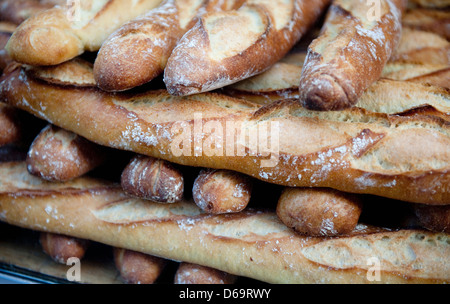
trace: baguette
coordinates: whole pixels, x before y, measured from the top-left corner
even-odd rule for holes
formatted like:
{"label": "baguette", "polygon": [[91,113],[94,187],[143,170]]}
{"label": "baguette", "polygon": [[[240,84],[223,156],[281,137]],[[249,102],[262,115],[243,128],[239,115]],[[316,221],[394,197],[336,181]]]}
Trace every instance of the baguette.
{"label": "baguette", "polygon": [[436,33],[440,35],[448,40],[450,39],[450,11],[448,10],[427,9],[417,8],[406,12],[403,18],[403,26],[408,27],[414,29],[428,31]]}
{"label": "baguette", "polygon": [[86,251],[91,243],[88,240],[80,239],[58,234],[56,234],[45,232],[41,232],[39,239],[41,245],[44,252],[52,258],[55,262],[66,265],[70,258],[77,258],[81,260],[85,255]]}
{"label": "baguette", "polygon": [[314,236],[335,236],[344,235],[352,232],[357,225],[362,211],[362,204],[361,199],[357,196],[329,189],[286,188],[282,193],[278,202],[276,210],[277,215],[283,223],[297,232],[305,235]]}
{"label": "baguette", "polygon": [[[447,87],[449,83],[448,79],[449,69],[441,65],[424,65],[401,63],[387,64],[384,77],[375,82],[362,93],[355,106],[372,112],[392,114],[401,114],[421,107],[430,106],[437,111],[436,115],[448,120],[450,113],[450,93]],[[298,98],[298,85],[296,81],[300,76],[293,75],[301,69],[300,64],[277,63],[269,70],[253,78],[242,81],[223,90],[225,94],[238,98],[245,99],[263,105],[289,98]]]}
{"label": "baguette", "polygon": [[370,8],[365,1],[336,0],[329,10],[320,36],[310,44],[303,68],[299,86],[300,94],[300,101],[306,108],[316,110],[339,110],[354,106],[364,90],[380,77],[384,66],[388,61],[399,43],[401,35],[401,19],[406,1],[400,0],[387,0],[379,1],[380,9],[380,17],[372,21],[369,17]]}
{"label": "baguette", "polygon": [[300,78],[302,67],[306,53],[293,53],[295,54],[290,54],[275,64],[265,72],[224,88],[223,90],[225,94],[238,98],[242,98],[262,105],[269,104],[272,102],[283,99],[292,98],[299,98],[299,92],[298,85]]}
{"label": "baguette", "polygon": [[153,284],[161,274],[167,263],[165,259],[122,248],[115,247],[113,250],[114,261],[117,269],[120,273],[122,280],[128,284]]}
{"label": "baguette", "polygon": [[32,16],[22,23],[14,33],[7,44],[6,49],[13,60],[31,65],[55,65],[76,57],[86,51],[96,51],[100,49],[101,45],[108,36],[124,23],[158,6],[161,0],[141,0],[131,2],[127,0],[115,0],[111,1],[105,0],[90,0],[79,2],[79,7],[58,6]]}
{"label": "baguette", "polygon": [[[415,77],[418,77],[432,73],[437,72],[448,69],[448,65],[442,64],[425,64],[402,62],[388,62],[383,71],[382,78],[386,78],[396,80],[408,80]],[[447,78],[443,77],[442,84]]]}
{"label": "baguette", "polygon": [[48,124],[39,134],[35,139],[31,145],[27,155],[27,167],[30,173],[50,181],[65,181],[73,179],[83,175],[89,172],[102,164],[106,159],[106,153],[103,148],[69,131]]}
{"label": "baguette", "polygon": [[164,74],[164,81],[170,94],[175,95],[187,95],[214,90],[258,74],[264,71],[286,55],[290,50],[313,25],[331,1],[325,0],[319,0],[312,2],[301,0],[278,1],[258,0],[247,0],[239,9],[205,14],[199,20],[183,37],[176,46],[168,60]]}
{"label": "baguette", "polygon": [[398,47],[394,52],[389,60],[392,62],[396,62],[396,61],[417,63],[424,64],[440,64],[450,66],[450,42],[440,35],[430,32],[412,29],[405,27],[402,32],[402,36],[399,43]]}
{"label": "baguette", "polygon": [[180,170],[170,163],[164,160],[138,155],[131,159],[130,163],[125,168],[121,176],[121,184],[124,191],[130,195],[162,203],[174,203],[183,199],[184,189],[184,181],[183,174]]}
{"label": "baguette", "polygon": [[450,135],[448,122],[439,118],[425,116],[405,117],[371,112],[358,108],[335,112],[308,111],[300,106],[296,100],[285,100],[263,107],[241,100],[214,93],[207,93],[186,97],[174,97],[163,90],[149,91],[138,94],[110,94],[97,89],[50,83],[17,67],[3,77],[0,87],[0,98],[10,104],[98,144],[157,158],[181,165],[236,171],[270,183],[291,187],[320,187],[331,188],[345,192],[372,194],[405,201],[428,204],[449,204]]}
{"label": "baguette", "polygon": [[100,49],[95,61],[94,73],[97,84],[101,89],[109,91],[123,91],[147,83],[162,73],[169,57],[174,47],[187,30],[191,28],[195,23],[197,15],[216,10],[220,10],[225,4],[233,1],[226,2],[215,0],[165,0],[160,6],[137,18],[125,24],[108,37]]}
{"label": "baguette", "polygon": [[[325,238],[307,237],[297,234],[280,222],[274,212],[258,210],[246,210],[239,213],[223,215],[213,215],[205,214],[191,202],[182,202],[175,204],[159,204],[128,197],[117,187],[84,177],[67,183],[50,183],[28,174],[24,163],[2,163],[0,167],[0,220],[10,224],[30,229],[68,235],[167,259],[186,262],[214,268],[234,275],[251,278],[270,283],[334,283],[338,284],[363,283],[450,283],[450,266],[448,260],[450,249],[448,234],[428,232],[424,230],[390,230],[360,225],[348,236],[336,238]],[[379,266],[379,280],[372,276],[374,263]]]}
{"label": "baguette", "polygon": [[447,68],[439,70],[426,74],[413,77],[407,79],[407,81],[414,82],[429,84],[442,87],[448,89],[450,89],[450,67]]}
{"label": "baguette", "polygon": [[239,212],[245,209],[249,203],[251,197],[252,187],[251,179],[243,175],[232,171],[224,170],[219,170],[205,169],[200,172],[193,185],[193,198],[198,207],[207,213],[218,214]]}
{"label": "baguette", "polygon": [[365,91],[357,102],[356,107],[363,108],[373,112],[393,114],[397,114],[423,106],[432,106],[441,113],[446,116],[450,115],[450,93],[449,89],[441,87],[418,82],[400,81],[385,79],[380,79]]}
{"label": "baguette", "polygon": [[237,278],[236,276],[212,268],[194,264],[182,262],[180,263],[175,275],[174,282],[176,284],[234,284]]}

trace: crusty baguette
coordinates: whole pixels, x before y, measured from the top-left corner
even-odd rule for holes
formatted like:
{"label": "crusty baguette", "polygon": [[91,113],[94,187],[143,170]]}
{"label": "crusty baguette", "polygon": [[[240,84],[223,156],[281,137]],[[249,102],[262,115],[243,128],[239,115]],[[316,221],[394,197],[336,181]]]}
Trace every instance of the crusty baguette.
{"label": "crusty baguette", "polygon": [[123,91],[147,83],[162,73],[173,49],[185,32],[195,24],[197,15],[212,11],[221,10],[227,2],[215,0],[164,0],[160,6],[137,18],[125,24],[108,37],[101,47],[95,60],[94,71],[95,78],[99,87],[108,91]]}
{"label": "crusty baguette", "polygon": [[276,212],[282,222],[299,233],[310,236],[335,236],[344,235],[352,232],[357,225],[362,211],[362,199],[358,196],[330,189],[286,188],[281,195],[277,205]]}
{"label": "crusty baguette", "polygon": [[130,161],[124,170],[121,176],[121,184],[124,191],[130,195],[162,203],[174,203],[183,199],[184,189],[184,182],[183,173],[171,163],[163,160],[141,155],[135,155]]}
{"label": "crusty baguette", "polygon": [[44,252],[52,258],[55,262],[60,263],[65,265],[70,258],[74,258],[83,259],[90,244],[88,240],[81,239],[63,235],[45,232],[41,232],[39,239],[41,245]]}
{"label": "crusty baguette", "polygon": [[18,25],[30,17],[38,13],[52,8],[57,5],[65,5],[69,2],[66,0],[2,0],[0,7],[0,20],[10,22]]}
{"label": "crusty baguette", "polygon": [[[404,62],[397,61],[387,63],[384,69],[382,74],[382,78],[386,78],[396,80],[407,80],[412,78],[417,77],[444,70],[448,68],[448,65],[444,64],[422,64],[418,63]],[[442,83],[447,79],[443,78]]]}
{"label": "crusty baguette", "polygon": [[237,277],[219,270],[208,267],[203,266],[190,263],[181,262],[175,274],[174,280],[174,284],[232,284],[236,282]]}
{"label": "crusty baguette", "polygon": [[400,81],[385,79],[380,79],[367,89],[358,100],[356,107],[360,107],[373,112],[393,114],[401,113],[415,108],[428,105],[433,107],[443,114],[450,115],[450,90],[445,88],[418,82]]}
{"label": "crusty baguette", "polygon": [[18,67],[4,76],[0,86],[0,97],[6,102],[98,144],[158,158],[182,165],[215,169],[226,169],[246,174],[267,182],[290,187],[325,187],[352,193],[367,193],[406,201],[429,204],[450,204],[450,149],[450,137],[448,121],[427,116],[405,117],[372,112],[358,108],[335,112],[309,111],[301,107],[296,100],[285,100],[263,107],[241,100],[214,93],[199,94],[188,97],[173,97],[164,90],[150,91],[132,95],[107,93],[93,87],[80,87],[46,82],[44,78],[36,78],[38,73],[31,75]]}
{"label": "crusty baguette", "polygon": [[22,23],[13,34],[6,47],[7,51],[15,61],[32,65],[53,65],[61,63],[80,55],[85,51],[97,51],[105,39],[115,30],[124,23],[158,6],[161,0],[141,0],[137,1],[119,0],[90,0],[79,2],[80,7],[58,6],[32,16]]}
{"label": "crusty baguette", "polygon": [[399,61],[426,64],[441,64],[450,66],[450,41],[439,35],[431,32],[404,27],[402,31],[402,36],[397,47],[389,60],[392,62]]}
{"label": "crusty baguette", "polygon": [[318,0],[313,2],[302,0],[277,1],[271,0],[247,0],[239,9],[205,14],[199,20],[181,39],[170,56],[164,74],[164,81],[170,94],[175,95],[188,95],[217,89],[263,72],[287,54],[290,50],[316,21],[329,4],[329,0]]}
{"label": "crusty baguette", "polygon": [[[374,112],[392,114],[398,114],[413,110],[419,107],[432,106],[438,111],[439,116],[449,118],[450,112],[450,93],[447,87],[450,86],[449,77],[450,69],[442,65],[428,65],[405,63],[393,63],[386,65],[384,77],[375,82],[361,94],[355,106]],[[248,100],[263,105],[287,98],[298,98],[298,84],[297,80],[300,76],[293,75],[301,69],[298,64],[289,64],[280,62],[267,71],[250,79],[242,81],[223,90],[227,95]]]}
{"label": "crusty baguette", "polygon": [[[336,238],[305,237],[295,233],[279,221],[275,213],[269,211],[249,210],[234,214],[220,215],[205,214],[192,202],[182,202],[175,204],[159,204],[128,197],[116,187],[86,178],[82,178],[68,183],[50,183],[28,174],[24,163],[2,163],[0,167],[0,220],[10,224],[30,229],[68,235],[168,259],[202,265],[236,275],[273,283],[436,283],[450,282],[450,266],[447,259],[450,254],[449,234],[434,233],[423,230],[403,230],[397,231],[359,225],[350,236]],[[380,281],[370,281],[377,265],[380,269]]]}
{"label": "crusty baguette", "polygon": [[267,71],[224,88],[223,91],[227,94],[234,97],[246,99],[253,102],[264,105],[280,99],[293,98],[298,98],[299,96],[298,82],[299,84],[302,67],[306,53],[299,52],[288,55],[268,69]]}
{"label": "crusty baguette", "polygon": [[440,111],[434,107],[429,105],[425,105],[419,107],[404,111],[405,112],[397,113],[397,115],[400,115],[404,117],[420,115],[419,116],[427,115],[425,116],[431,116],[438,117],[445,120],[449,121],[450,119],[450,114],[446,113],[444,113]]}
{"label": "crusty baguette", "polygon": [[194,201],[200,209],[208,213],[217,214],[240,212],[246,208],[250,201],[252,189],[252,180],[246,176],[236,172],[227,170],[222,170],[204,169],[199,174],[194,183],[192,192]]}
{"label": "crusty baguette", "polygon": [[396,48],[401,36],[401,17],[406,1],[400,0],[388,0],[378,1],[380,8],[380,16],[374,20],[369,19],[370,6],[363,0],[352,1],[348,0],[338,0],[333,2],[329,10],[320,36],[310,44],[303,68],[299,86],[300,94],[300,102],[309,109],[320,110],[340,110],[354,106],[364,90],[380,77],[384,66]]}
{"label": "crusty baguette", "polygon": [[442,69],[426,74],[417,76],[410,78],[407,79],[407,81],[414,82],[429,84],[442,87],[448,89],[450,89],[450,67]]}
{"label": "crusty baguette", "polygon": [[122,248],[114,247],[113,250],[113,256],[116,267],[120,274],[123,281],[128,284],[153,284],[161,274],[167,264],[167,260],[146,254]]}
{"label": "crusty baguette", "polygon": [[415,29],[433,32],[438,34],[442,36],[447,39],[450,39],[450,10],[427,9],[420,8],[416,9],[408,10],[404,15],[402,22],[404,26],[409,27]]}
{"label": "crusty baguette", "polygon": [[107,155],[105,150],[101,147],[83,138],[76,134],[49,124],[40,132],[31,145],[27,155],[27,167],[30,173],[50,181],[65,181],[73,179],[83,175],[94,169],[106,161]]}

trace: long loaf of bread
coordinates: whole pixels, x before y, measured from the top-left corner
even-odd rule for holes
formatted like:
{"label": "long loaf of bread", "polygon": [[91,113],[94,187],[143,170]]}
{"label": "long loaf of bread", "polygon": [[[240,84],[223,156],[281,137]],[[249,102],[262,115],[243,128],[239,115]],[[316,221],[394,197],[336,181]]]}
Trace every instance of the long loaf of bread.
{"label": "long loaf of bread", "polygon": [[11,37],[6,47],[7,51],[15,61],[32,65],[53,65],[61,63],[80,55],[85,51],[97,51],[105,39],[113,32],[124,23],[144,13],[160,4],[161,0],[141,0],[137,1],[119,0],[91,0],[77,2],[78,6],[71,7],[67,6],[58,6],[33,15],[22,23]]}
{"label": "long loaf of bread", "polygon": [[226,9],[225,5],[236,1],[200,0],[165,0],[160,6],[137,18],[123,25],[104,42],[98,53],[94,66],[94,75],[99,87],[108,91],[123,91],[147,83],[162,73],[173,49],[184,33],[196,23],[196,17],[207,12]]}
{"label": "long loaf of bread", "polygon": [[363,0],[339,0],[332,3],[320,36],[310,44],[300,80],[300,101],[307,108],[317,110],[338,110],[354,106],[362,92],[380,77],[384,66],[391,56],[400,40],[401,34],[401,16],[407,1],[401,0],[390,0],[376,1],[379,9],[372,8]]}
{"label": "long loaf of bread", "polygon": [[424,116],[406,117],[371,112],[358,108],[334,112],[309,111],[301,107],[296,100],[280,101],[264,107],[241,100],[214,93],[207,93],[184,97],[171,96],[164,90],[160,90],[129,94],[113,94],[104,92],[94,87],[59,84],[51,74],[40,75],[37,68],[31,74],[24,68],[16,67],[3,76],[0,86],[0,98],[6,102],[98,144],[163,159],[180,165],[237,171],[271,183],[294,187],[327,187],[347,192],[372,194],[412,202],[428,204],[450,204],[450,135],[448,122],[442,119]]}
{"label": "long loaf of bread", "polygon": [[[429,106],[436,110],[436,115],[448,120],[450,116],[450,100],[449,81],[450,69],[443,65],[428,65],[404,63],[400,62],[386,65],[382,78],[376,81],[362,93],[355,106],[373,112],[391,114],[401,114],[405,112],[414,111],[418,108]],[[278,100],[289,98],[299,98],[298,83],[301,73],[301,67],[303,62],[301,53],[287,56],[285,62],[279,62],[263,73],[228,87],[223,90],[225,94],[244,99],[263,105]]]}
{"label": "long loaf of bread", "polygon": [[211,215],[203,213],[191,202],[181,202],[174,204],[160,204],[128,197],[118,187],[85,177],[66,183],[50,183],[28,174],[24,163],[0,163],[0,220],[13,225],[35,230],[67,235],[168,259],[202,265],[237,275],[272,283],[450,283],[450,266],[447,259],[450,254],[449,235],[444,233],[434,233],[421,230],[390,230],[360,225],[348,236],[336,238],[318,238],[301,236],[280,222],[274,212],[251,209],[239,213],[223,215]]}
{"label": "long loaf of bread", "polygon": [[327,7],[330,1],[326,0],[307,1],[303,0],[276,1],[272,0],[247,0],[239,9],[235,10],[215,12],[203,15],[200,19],[183,37],[179,42],[169,58],[164,74],[164,80],[170,95],[187,95],[204,92],[223,87],[262,72],[286,55],[286,54],[314,24]]}

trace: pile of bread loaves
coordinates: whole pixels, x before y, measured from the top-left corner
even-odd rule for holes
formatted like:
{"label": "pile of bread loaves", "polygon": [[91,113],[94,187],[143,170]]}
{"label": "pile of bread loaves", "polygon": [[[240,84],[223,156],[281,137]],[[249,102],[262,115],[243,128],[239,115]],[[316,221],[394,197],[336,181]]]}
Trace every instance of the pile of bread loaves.
{"label": "pile of bread loaves", "polygon": [[0,167],[0,222],[41,232],[42,249],[62,264],[71,256],[83,257],[90,241],[113,247],[116,264],[125,282],[153,283],[163,271],[167,261],[181,262],[174,283],[233,283],[240,276],[270,283],[450,283],[450,10],[449,1],[393,0],[152,0],[32,1],[1,0],[0,65],[3,71],[0,86],[0,139],[3,149]]}

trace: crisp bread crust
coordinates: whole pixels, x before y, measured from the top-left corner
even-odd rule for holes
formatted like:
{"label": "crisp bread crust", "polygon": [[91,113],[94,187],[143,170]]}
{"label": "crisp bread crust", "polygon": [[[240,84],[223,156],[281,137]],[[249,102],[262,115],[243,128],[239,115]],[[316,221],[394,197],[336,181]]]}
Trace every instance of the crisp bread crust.
{"label": "crisp bread crust", "polygon": [[[444,233],[435,233],[419,230],[401,230],[395,231],[359,225],[348,236],[336,238],[322,238],[300,236],[280,222],[273,212],[250,209],[234,214],[220,215],[205,214],[192,202],[181,202],[174,204],[160,204],[128,197],[118,187],[90,179],[82,178],[66,183],[51,184],[28,174],[24,163],[0,163],[0,220],[11,224],[30,229],[72,236],[168,259],[202,265],[240,276],[248,277],[272,283],[448,283],[450,271],[447,261],[450,253],[449,236]],[[374,274],[373,262],[379,265],[380,281],[370,281]]]}
{"label": "crisp bread crust", "polygon": [[97,51],[108,36],[122,24],[144,13],[160,4],[161,0],[145,0],[133,1],[132,6],[128,0],[93,0],[80,3],[79,15],[73,18],[69,18],[72,8],[65,6],[58,6],[36,13],[20,24],[8,42],[6,49],[10,55],[15,61],[32,65],[55,65],[71,59],[87,51]]}
{"label": "crisp bread crust", "polygon": [[354,106],[364,90],[380,77],[384,66],[391,56],[400,40],[402,27],[401,20],[406,1],[400,0],[386,0],[381,2],[380,15],[379,20],[373,21],[368,20],[368,8],[364,1],[334,1],[329,10],[320,36],[308,46],[308,54],[303,67],[299,88],[300,92],[300,102],[309,109],[316,110],[340,110]]}
{"label": "crisp bread crust", "polygon": [[[289,51],[312,26],[328,6],[329,1],[323,0],[311,2],[295,0],[289,1],[254,1],[248,0],[237,10],[205,14],[200,19],[181,39],[169,58],[164,74],[164,80],[170,95],[189,95],[214,90],[261,73],[286,55]],[[230,41],[225,37],[234,37]],[[240,43],[230,43],[236,40]],[[247,30],[241,31],[244,26]]]}
{"label": "crisp bread crust", "polygon": [[[309,111],[301,107],[296,100],[283,100],[264,107],[242,100],[215,93],[208,93],[187,97],[174,97],[163,90],[151,91],[138,94],[109,94],[92,87],[80,87],[50,83],[30,75],[24,69],[16,68],[5,75],[1,84],[0,95],[4,101],[98,144],[143,154],[183,165],[237,171],[271,183],[294,187],[328,187],[346,192],[372,194],[412,202],[431,204],[446,204],[450,203],[449,190],[449,126],[447,121],[436,117],[426,116],[403,117],[371,112],[358,108],[337,112],[323,112]],[[194,130],[194,121],[219,125],[225,130],[227,122],[237,125],[236,133],[243,134],[259,128],[274,126],[274,138],[278,140],[278,152],[268,156],[264,147],[257,146],[257,154],[245,138],[223,142],[222,134],[212,132],[204,135],[212,142],[220,143],[224,153],[198,153],[192,132],[181,132],[186,129]],[[173,143],[184,142],[187,146],[180,151]],[[277,164],[266,163],[271,156],[275,158]],[[237,153],[243,148],[243,156]],[[200,112],[203,117],[195,119]]]}

